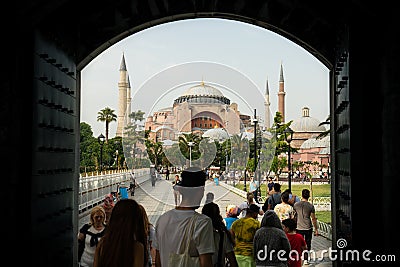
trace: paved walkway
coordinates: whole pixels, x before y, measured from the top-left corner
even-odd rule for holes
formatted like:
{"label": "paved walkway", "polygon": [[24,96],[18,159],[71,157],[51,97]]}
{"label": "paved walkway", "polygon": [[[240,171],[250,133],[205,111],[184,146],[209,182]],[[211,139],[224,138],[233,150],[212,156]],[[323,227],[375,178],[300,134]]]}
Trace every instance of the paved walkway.
{"label": "paved walkway", "polygon": [[[161,179],[156,181],[156,186],[152,187],[149,181],[144,182],[136,189],[135,194],[132,198],[134,199],[144,206],[151,222],[151,223],[155,224],[160,215],[166,211],[175,208],[172,184],[172,179],[170,180]],[[246,199],[241,195],[230,190],[230,186],[224,184],[216,185],[212,182],[207,182],[205,188],[205,195],[211,191],[214,195],[214,202],[218,204],[220,208],[222,217],[225,217],[225,209],[227,205],[232,204],[239,205]],[[325,258],[321,257],[321,250],[327,250],[331,245],[331,241],[324,237],[320,236],[314,236],[312,240],[312,248],[315,252],[315,261],[310,261],[310,267],[313,266],[325,267],[332,266],[332,263],[325,254]],[[81,225],[89,220],[87,216],[81,216],[79,223]],[[196,211],[201,213],[202,206]],[[204,205],[205,198],[204,196],[202,204]],[[261,220],[262,216],[259,216],[259,220]]]}

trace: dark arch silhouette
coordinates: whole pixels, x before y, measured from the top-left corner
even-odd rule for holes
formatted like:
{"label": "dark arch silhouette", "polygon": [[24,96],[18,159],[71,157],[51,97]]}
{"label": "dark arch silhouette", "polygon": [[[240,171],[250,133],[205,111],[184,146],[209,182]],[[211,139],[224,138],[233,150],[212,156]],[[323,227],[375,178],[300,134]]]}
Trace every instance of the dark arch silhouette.
{"label": "dark arch silhouette", "polygon": [[[392,218],[397,206],[399,148],[395,128],[400,117],[399,102],[399,46],[398,9],[393,2],[346,1],[234,0],[190,0],[184,1],[168,0],[62,1],[15,1],[3,7],[2,25],[3,51],[0,78],[1,89],[0,108],[2,116],[0,131],[4,187],[7,197],[3,218],[8,222],[5,227],[7,252],[23,245],[29,256],[18,259],[20,265],[39,266],[76,266],[77,205],[78,201],[80,70],[103,51],[125,37],[152,26],[176,20],[208,17],[238,20],[269,29],[302,46],[330,69],[330,98],[332,162],[332,181],[334,244],[340,238],[346,238],[349,248],[382,251],[387,254],[398,251],[399,246],[392,232],[396,225]],[[371,220],[380,238],[367,238],[362,226]],[[54,91],[60,97],[52,98]],[[24,223],[23,232],[18,223]],[[375,201],[367,200],[370,195]],[[340,266],[344,262],[334,262]]]}

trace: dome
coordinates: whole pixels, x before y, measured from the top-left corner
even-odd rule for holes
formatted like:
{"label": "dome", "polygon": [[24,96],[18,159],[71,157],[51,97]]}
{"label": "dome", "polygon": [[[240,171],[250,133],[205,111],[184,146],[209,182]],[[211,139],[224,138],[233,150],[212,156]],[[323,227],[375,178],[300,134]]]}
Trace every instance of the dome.
{"label": "dome", "polygon": [[174,100],[174,106],[186,102],[192,104],[219,104],[230,105],[230,100],[221,93],[221,91],[214,87],[207,85],[203,82],[199,84],[191,87],[187,90],[180,96]]}
{"label": "dome", "polygon": [[203,132],[205,133],[201,136],[203,137],[207,137],[214,140],[214,141],[218,141],[222,142],[229,138],[229,134],[227,132],[224,128],[213,128]]}
{"label": "dome", "polygon": [[319,153],[319,154],[326,155],[330,154],[330,149],[328,147],[324,147],[326,148],[321,149]]}
{"label": "dome", "polygon": [[316,139],[316,137],[311,138],[305,141],[300,147],[302,149],[321,148],[329,148],[330,146],[330,138],[331,137],[327,136],[321,139]]}
{"label": "dome", "polygon": [[182,95],[183,96],[218,96],[223,97],[223,94],[217,89],[211,86],[204,84],[204,82],[199,83],[201,84],[192,87],[185,91]]}
{"label": "dome", "polygon": [[320,121],[315,118],[309,116],[309,110],[306,106],[302,111],[303,116],[299,118],[295,120],[294,120],[290,126],[293,131],[296,132],[322,132],[326,131],[326,130],[325,126],[321,125],[319,125]]}

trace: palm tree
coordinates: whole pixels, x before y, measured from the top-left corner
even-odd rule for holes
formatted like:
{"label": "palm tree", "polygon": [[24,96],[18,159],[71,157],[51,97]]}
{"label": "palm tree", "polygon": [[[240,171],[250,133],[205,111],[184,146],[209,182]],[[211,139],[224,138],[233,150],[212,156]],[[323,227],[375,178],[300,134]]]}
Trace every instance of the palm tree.
{"label": "palm tree", "polygon": [[109,129],[109,123],[113,121],[116,121],[117,116],[114,112],[116,111],[108,107],[106,107],[98,112],[97,121],[105,122],[106,128],[105,136],[106,138],[106,143],[108,143]]}
{"label": "palm tree", "polygon": [[192,133],[183,133],[179,138],[179,147],[186,159],[190,158],[189,152],[190,152],[189,146],[189,142],[193,142],[194,144],[192,150],[191,149],[192,155],[192,160],[194,160],[200,158],[199,145],[202,138]]}

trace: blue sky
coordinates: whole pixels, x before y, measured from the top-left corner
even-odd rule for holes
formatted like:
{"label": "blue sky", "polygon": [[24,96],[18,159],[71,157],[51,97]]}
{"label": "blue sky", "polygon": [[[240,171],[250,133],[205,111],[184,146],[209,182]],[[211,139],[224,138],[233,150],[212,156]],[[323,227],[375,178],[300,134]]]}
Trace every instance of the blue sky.
{"label": "blue sky", "polygon": [[[111,47],[98,56],[82,70],[81,121],[91,125],[95,136],[105,132],[105,124],[97,121],[97,112],[106,107],[113,108],[118,115],[118,93],[119,71],[122,55],[124,53],[132,89],[132,111],[140,109],[148,114],[160,108],[172,106],[173,100],[190,87],[202,80],[217,87],[233,102],[237,102],[242,113],[253,115],[253,110],[257,108],[257,114],[264,118],[264,95],[267,79],[270,91],[271,113],[275,114],[277,108],[280,68],[282,63],[284,73],[286,97],[286,121],[301,118],[301,109],[305,106],[310,107],[310,116],[323,122],[329,115],[329,70],[308,52],[296,44],[273,32],[247,23],[218,19],[191,19],[159,25],[134,34]],[[117,123],[110,123],[110,138],[115,136]]]}

